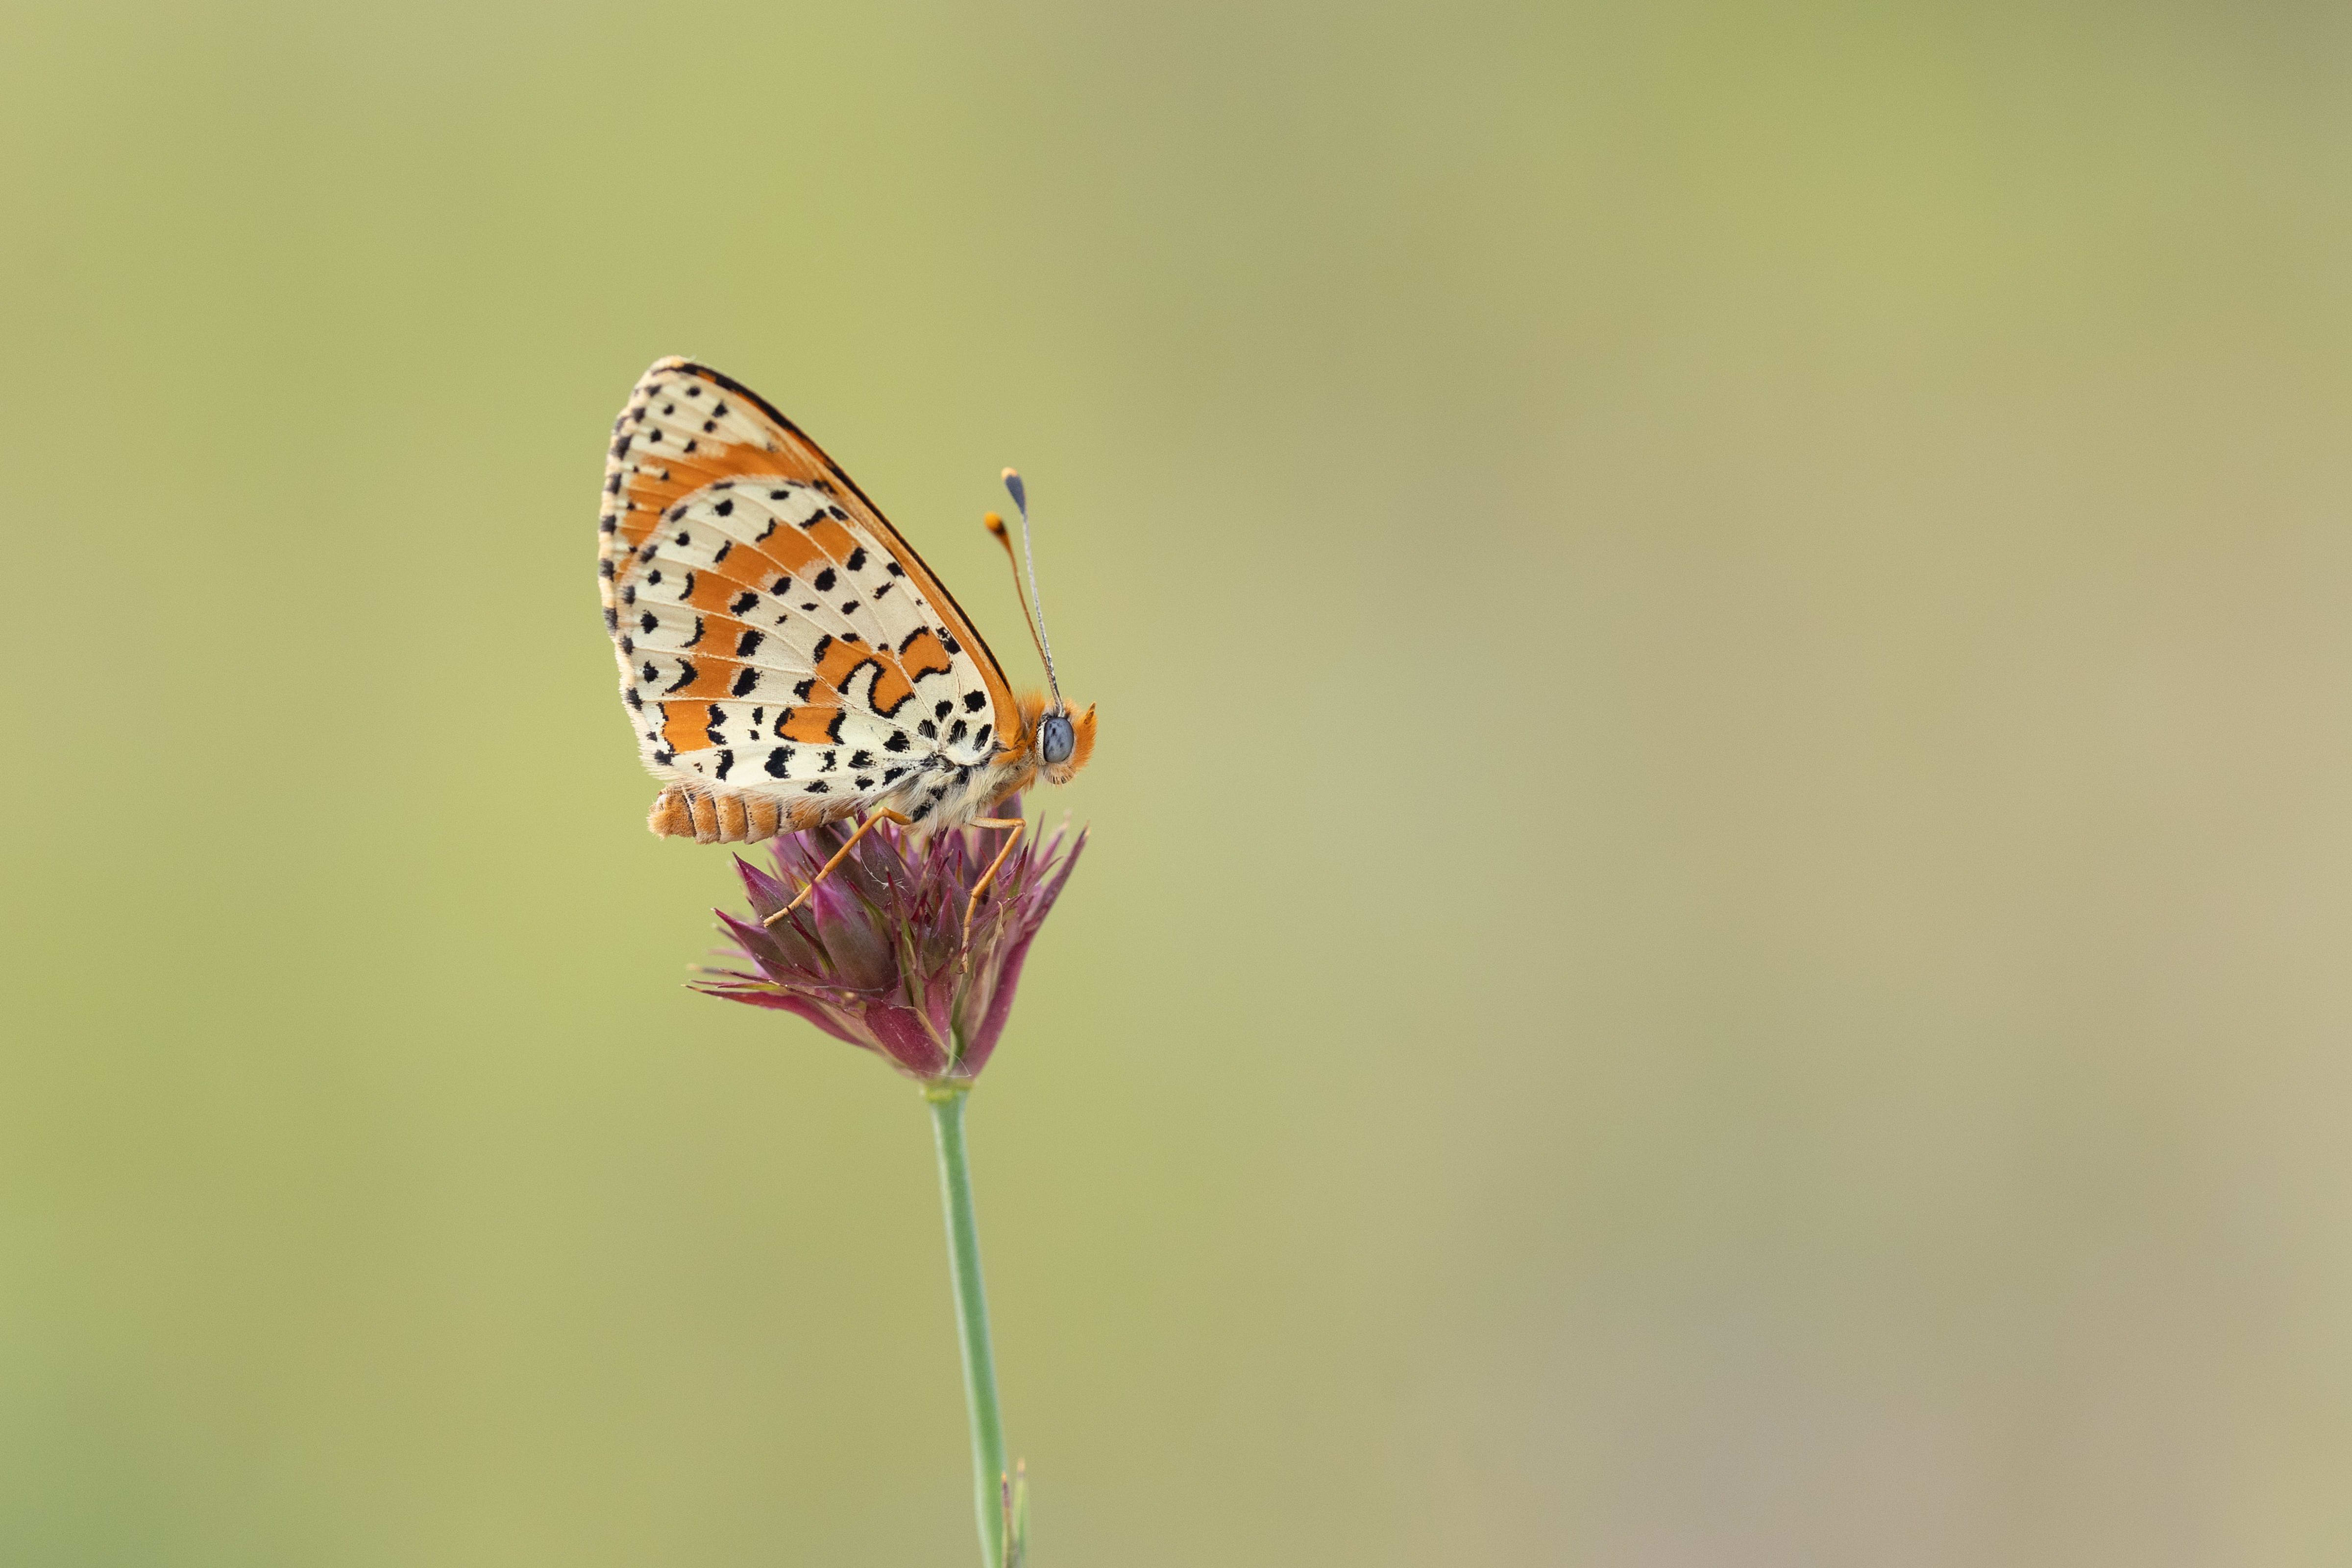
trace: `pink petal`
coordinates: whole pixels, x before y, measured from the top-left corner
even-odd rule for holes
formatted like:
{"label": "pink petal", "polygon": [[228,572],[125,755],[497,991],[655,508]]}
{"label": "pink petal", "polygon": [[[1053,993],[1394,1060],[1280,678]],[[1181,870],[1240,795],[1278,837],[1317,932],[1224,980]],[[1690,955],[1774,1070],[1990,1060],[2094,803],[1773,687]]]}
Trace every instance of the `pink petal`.
{"label": "pink petal", "polygon": [[936,1077],[949,1066],[948,1054],[929,1030],[921,1016],[909,1009],[891,1003],[866,1003],[863,1010],[863,1022],[881,1051],[904,1069],[920,1079]]}

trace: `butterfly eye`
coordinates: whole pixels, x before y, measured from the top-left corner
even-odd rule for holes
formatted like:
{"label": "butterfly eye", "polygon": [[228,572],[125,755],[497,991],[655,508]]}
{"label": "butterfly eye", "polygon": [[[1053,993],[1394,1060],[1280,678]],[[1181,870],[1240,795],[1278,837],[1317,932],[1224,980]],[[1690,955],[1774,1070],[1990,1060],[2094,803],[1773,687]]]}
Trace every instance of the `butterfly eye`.
{"label": "butterfly eye", "polygon": [[1057,766],[1069,760],[1075,750],[1075,737],[1072,723],[1066,714],[1055,713],[1045,716],[1040,726],[1040,748],[1042,758],[1047,765]]}

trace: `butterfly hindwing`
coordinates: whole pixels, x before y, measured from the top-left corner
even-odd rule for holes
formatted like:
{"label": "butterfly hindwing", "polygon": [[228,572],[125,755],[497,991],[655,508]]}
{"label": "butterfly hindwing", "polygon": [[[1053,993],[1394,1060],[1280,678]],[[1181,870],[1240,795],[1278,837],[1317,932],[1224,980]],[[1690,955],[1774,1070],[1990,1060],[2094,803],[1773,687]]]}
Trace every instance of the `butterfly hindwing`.
{"label": "butterfly hindwing", "polygon": [[993,661],[920,561],[831,462],[755,397],[682,361],[664,361],[641,382],[617,425],[608,463],[600,575],[626,706],[647,768],[691,798],[750,796],[731,809],[754,838],[886,803],[918,815],[989,758],[1011,702]]}

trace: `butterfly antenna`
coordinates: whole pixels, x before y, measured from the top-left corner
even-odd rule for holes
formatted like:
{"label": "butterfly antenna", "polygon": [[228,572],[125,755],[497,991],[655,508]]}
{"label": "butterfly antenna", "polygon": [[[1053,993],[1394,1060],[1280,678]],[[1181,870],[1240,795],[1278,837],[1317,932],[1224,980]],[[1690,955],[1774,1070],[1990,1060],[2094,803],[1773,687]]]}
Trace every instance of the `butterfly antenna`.
{"label": "butterfly antenna", "polygon": [[1031,612],[1026,591],[1022,580],[1020,563],[1009,538],[1004,521],[1000,515],[992,511],[984,515],[982,521],[1007,555],[1008,564],[1013,574],[1016,594],[1024,611],[1025,625],[1032,631],[1033,646],[1038,649],[1042,662],[1045,656],[1042,643],[1038,638],[1034,618]]}
{"label": "butterfly antenna", "polygon": [[[1022,596],[1023,606],[1045,669],[1055,709],[1063,707],[1048,636],[1045,629],[1041,598],[1036,580],[1024,484],[1016,470],[1007,466],[1003,475],[1003,483],[1014,501],[1023,523],[1022,560],[1014,560],[1013,549],[1003,519],[995,513],[987,514],[983,521],[1004,549],[1015,573],[1016,594]],[[1026,563],[1027,592],[1022,595],[1022,571],[1024,559]]]}

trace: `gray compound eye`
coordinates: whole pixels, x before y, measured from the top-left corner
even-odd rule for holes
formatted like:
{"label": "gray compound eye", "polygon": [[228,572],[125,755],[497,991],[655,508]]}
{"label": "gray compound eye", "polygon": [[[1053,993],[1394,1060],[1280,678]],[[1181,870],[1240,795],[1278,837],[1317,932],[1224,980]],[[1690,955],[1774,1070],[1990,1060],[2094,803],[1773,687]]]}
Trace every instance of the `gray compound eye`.
{"label": "gray compound eye", "polygon": [[1040,725],[1040,750],[1043,760],[1048,765],[1058,765],[1067,761],[1075,751],[1075,737],[1072,723],[1065,714],[1048,714]]}

